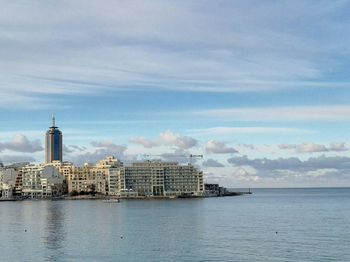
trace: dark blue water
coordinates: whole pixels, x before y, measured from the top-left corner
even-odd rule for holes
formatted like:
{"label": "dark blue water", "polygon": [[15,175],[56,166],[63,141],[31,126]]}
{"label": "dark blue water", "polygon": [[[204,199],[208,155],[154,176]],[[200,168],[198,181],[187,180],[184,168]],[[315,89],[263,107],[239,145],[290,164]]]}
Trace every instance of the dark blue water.
{"label": "dark blue water", "polygon": [[158,261],[350,261],[350,189],[346,188],[336,189],[255,189],[253,195],[220,198],[198,199],[131,201],[123,201],[117,204],[98,201],[42,201],[0,202],[0,251],[1,261]]}

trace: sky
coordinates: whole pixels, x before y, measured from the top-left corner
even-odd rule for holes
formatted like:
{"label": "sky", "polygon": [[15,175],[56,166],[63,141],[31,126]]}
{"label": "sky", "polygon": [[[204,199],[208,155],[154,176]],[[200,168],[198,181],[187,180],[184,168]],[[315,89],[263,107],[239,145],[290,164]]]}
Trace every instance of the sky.
{"label": "sky", "polygon": [[[79,164],[98,161],[108,155],[114,155],[126,163],[139,160],[158,159],[187,163],[191,161],[204,172],[206,182],[217,183],[227,187],[307,187],[350,186],[350,88],[350,77],[348,70],[350,63],[350,1],[271,1],[250,0],[224,1],[153,0],[147,1],[125,0],[81,1],[5,1],[0,11],[0,160],[5,164],[23,161],[38,163],[44,162],[44,136],[54,114],[58,125],[64,136],[64,159]],[[189,154],[203,154],[203,158],[189,158]]]}

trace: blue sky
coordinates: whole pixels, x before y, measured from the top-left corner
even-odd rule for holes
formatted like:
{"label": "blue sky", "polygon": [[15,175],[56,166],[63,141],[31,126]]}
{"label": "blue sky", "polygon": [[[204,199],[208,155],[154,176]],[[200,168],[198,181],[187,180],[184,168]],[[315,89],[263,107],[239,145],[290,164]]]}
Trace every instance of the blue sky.
{"label": "blue sky", "polygon": [[65,159],[76,163],[93,162],[111,153],[125,161],[142,160],[145,154],[162,155],[163,159],[187,162],[188,158],[171,157],[175,155],[204,154],[204,158],[195,162],[204,171],[207,182],[217,182],[230,187],[350,186],[349,130],[350,110],[349,48],[350,44],[350,1],[97,1],[3,1],[0,16],[0,159],[5,163],[21,161],[42,162],[44,158],[44,136],[52,114],[56,115],[57,123],[64,135]]}

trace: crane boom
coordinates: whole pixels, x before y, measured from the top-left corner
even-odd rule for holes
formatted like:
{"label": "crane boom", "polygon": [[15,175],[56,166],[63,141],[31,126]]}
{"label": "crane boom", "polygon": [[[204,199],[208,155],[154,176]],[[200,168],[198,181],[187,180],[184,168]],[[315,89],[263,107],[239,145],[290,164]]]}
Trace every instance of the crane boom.
{"label": "crane boom", "polygon": [[190,159],[190,164],[192,164],[192,159],[195,158],[203,158],[203,155],[202,154],[198,154],[182,155],[169,155],[159,154],[161,155],[153,154],[145,154],[142,156],[147,157],[164,157],[162,158],[167,157],[167,158],[178,157],[186,157]]}

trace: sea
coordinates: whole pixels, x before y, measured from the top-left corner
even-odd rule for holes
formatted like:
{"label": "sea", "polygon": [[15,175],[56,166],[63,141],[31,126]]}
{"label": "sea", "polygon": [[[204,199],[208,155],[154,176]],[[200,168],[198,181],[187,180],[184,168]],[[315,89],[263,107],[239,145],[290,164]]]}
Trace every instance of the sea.
{"label": "sea", "polygon": [[350,188],[305,188],[301,189],[253,189],[253,194],[240,196],[229,197],[194,199],[145,200],[123,200],[119,203],[106,203],[100,200],[73,200],[51,201],[43,200],[8,202],[0,202],[0,261],[299,261],[350,261]]}

